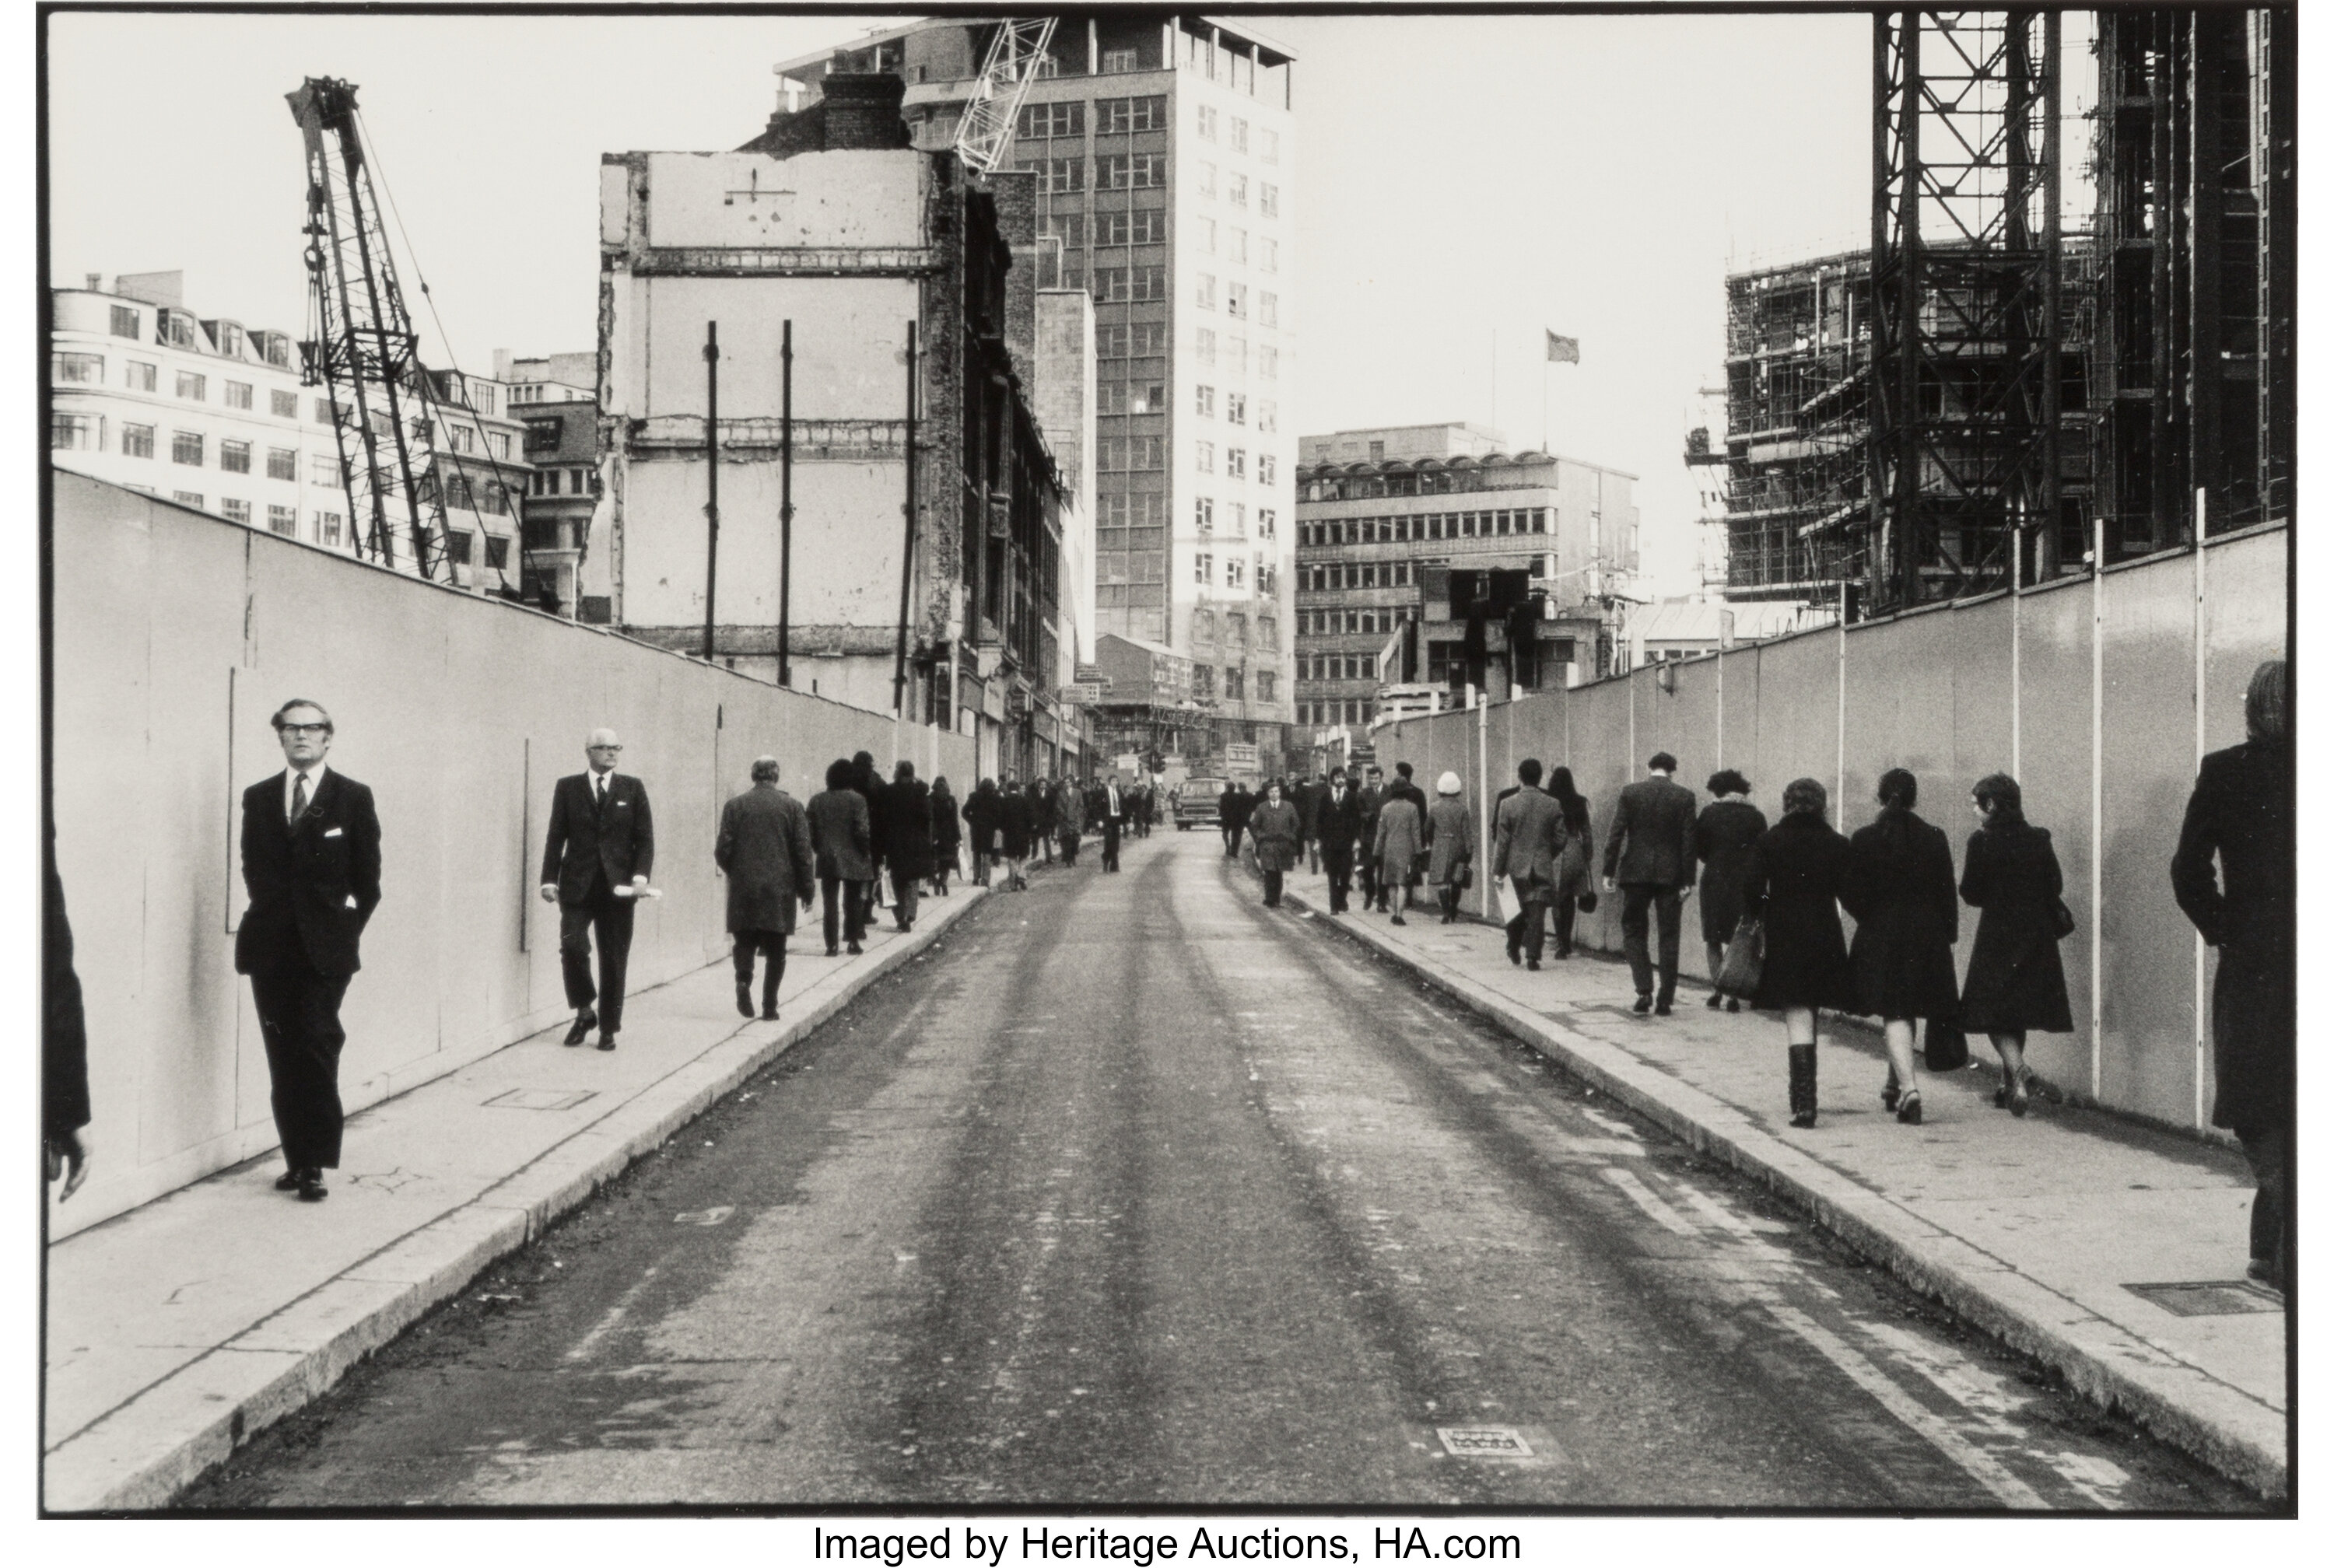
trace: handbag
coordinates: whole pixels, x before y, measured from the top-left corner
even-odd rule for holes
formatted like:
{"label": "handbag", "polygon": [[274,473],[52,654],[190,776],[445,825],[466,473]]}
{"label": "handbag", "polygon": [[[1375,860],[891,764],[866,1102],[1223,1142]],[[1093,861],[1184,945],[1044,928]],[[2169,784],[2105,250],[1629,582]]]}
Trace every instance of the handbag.
{"label": "handbag", "polygon": [[1933,1073],[1957,1071],[1966,1066],[1971,1059],[1965,1033],[1957,1024],[1932,1017],[1924,1022],[1923,1053],[1926,1067]]}
{"label": "handbag", "polygon": [[1713,987],[1722,994],[1746,1001],[1754,998],[1763,973],[1764,949],[1763,920],[1755,917],[1745,917],[1738,925],[1728,945]]}
{"label": "handbag", "polygon": [[1598,896],[1593,888],[1577,896],[1576,908],[1581,913],[1592,914],[1596,912],[1598,903]]}
{"label": "handbag", "polygon": [[2058,899],[2053,900],[2052,925],[2054,939],[2063,940],[2074,933],[2077,923],[2074,916],[2063,899]]}
{"label": "handbag", "polygon": [[1451,884],[1455,890],[1463,890],[1470,889],[1472,885],[1471,863],[1461,861],[1455,868],[1451,879]]}

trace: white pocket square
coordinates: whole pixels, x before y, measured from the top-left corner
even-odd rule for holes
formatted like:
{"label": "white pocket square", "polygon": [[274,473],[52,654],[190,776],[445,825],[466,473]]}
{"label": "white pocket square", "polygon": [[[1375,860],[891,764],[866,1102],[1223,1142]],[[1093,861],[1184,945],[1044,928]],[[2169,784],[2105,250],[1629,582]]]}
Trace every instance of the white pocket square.
{"label": "white pocket square", "polygon": [[345,897],[345,907],[351,909],[357,909],[358,901],[352,894]]}
{"label": "white pocket square", "polygon": [[322,836],[325,838],[342,836],[343,830],[339,827],[333,827],[325,831]]}

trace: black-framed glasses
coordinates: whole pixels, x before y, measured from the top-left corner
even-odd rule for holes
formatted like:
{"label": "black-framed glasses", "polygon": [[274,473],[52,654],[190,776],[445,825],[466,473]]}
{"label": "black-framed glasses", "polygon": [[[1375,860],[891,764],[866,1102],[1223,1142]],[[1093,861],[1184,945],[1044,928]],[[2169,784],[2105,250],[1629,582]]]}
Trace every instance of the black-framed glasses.
{"label": "black-framed glasses", "polygon": [[328,723],[286,723],[280,726],[280,733],[292,735],[309,736],[327,735],[333,733],[333,726]]}

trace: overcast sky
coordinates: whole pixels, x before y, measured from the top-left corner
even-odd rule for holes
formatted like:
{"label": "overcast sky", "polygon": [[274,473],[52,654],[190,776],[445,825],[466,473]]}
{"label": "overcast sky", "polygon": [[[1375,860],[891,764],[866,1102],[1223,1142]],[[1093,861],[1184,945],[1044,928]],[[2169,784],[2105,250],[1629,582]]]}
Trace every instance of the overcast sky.
{"label": "overcast sky", "polygon": [[[1696,389],[1718,376],[1728,266],[1858,245],[1866,233],[1870,24],[1864,16],[1533,16],[1508,18],[1258,17],[1257,27],[1297,53],[1292,311],[1299,341],[1287,429],[1301,433],[1365,425],[1472,419],[1538,446],[1545,391],[1554,450],[1636,473],[1649,585],[1669,593],[1693,586],[1695,491],[1678,458]],[[445,331],[441,341],[414,279],[407,284],[430,361],[486,372],[497,347],[526,354],[593,348],[596,299],[596,168],[602,151],[731,148],[758,133],[776,101],[773,63],[873,29],[874,17],[706,18],[239,16],[187,14],[54,15],[49,58],[53,277],[183,268],[191,307],[258,326],[305,332],[303,148],[283,96],[310,74],[353,80],[383,178]],[[1579,365],[1545,365],[1544,328],[1580,340]]]}

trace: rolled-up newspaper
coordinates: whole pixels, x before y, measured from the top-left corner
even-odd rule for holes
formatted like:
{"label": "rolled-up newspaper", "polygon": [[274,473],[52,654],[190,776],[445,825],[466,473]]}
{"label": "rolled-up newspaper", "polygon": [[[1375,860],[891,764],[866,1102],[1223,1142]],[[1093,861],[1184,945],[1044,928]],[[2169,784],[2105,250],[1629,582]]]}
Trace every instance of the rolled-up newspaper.
{"label": "rolled-up newspaper", "polygon": [[612,896],[624,899],[640,898],[660,899],[663,896],[662,890],[651,887],[638,887],[629,883],[619,885],[612,890]]}

